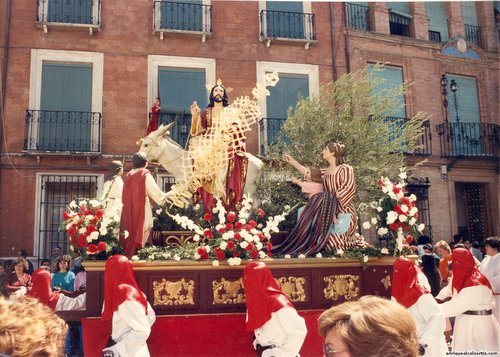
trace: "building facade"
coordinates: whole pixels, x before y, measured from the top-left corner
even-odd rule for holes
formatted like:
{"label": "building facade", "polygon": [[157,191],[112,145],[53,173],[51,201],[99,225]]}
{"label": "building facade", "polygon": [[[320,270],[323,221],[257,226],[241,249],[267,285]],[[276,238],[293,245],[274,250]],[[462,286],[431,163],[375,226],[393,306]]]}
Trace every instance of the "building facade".
{"label": "building facade", "polygon": [[[387,64],[382,75],[390,86],[408,81],[415,83],[404,98],[405,110],[395,116],[397,120],[405,120],[421,110],[431,115],[422,143],[422,150],[407,156],[409,164],[427,159],[425,163],[412,173],[415,179],[411,186],[418,194],[434,240],[448,239],[460,231],[472,238],[480,239],[500,232],[499,213],[500,192],[499,183],[500,129],[498,101],[499,54],[494,2],[370,3],[197,1],[181,2],[172,1],[42,0],[5,0],[0,11],[0,45],[2,93],[0,184],[0,256],[13,256],[18,249],[27,249],[34,259],[48,257],[55,246],[66,248],[66,238],[58,229],[64,207],[75,198],[97,196],[101,191],[108,164],[112,160],[125,160],[126,169],[130,168],[129,156],[139,149],[135,143],[145,135],[153,101],[158,96],[161,100],[160,123],[176,122],[171,136],[183,146],[186,142],[190,122],[190,105],[195,99],[202,108],[207,102],[206,85],[212,86],[219,77],[226,86],[234,88],[229,99],[248,94],[266,72],[279,71],[281,81],[271,91],[272,99],[260,102],[261,120],[247,136],[247,150],[255,154],[263,153],[286,118],[288,107],[295,104],[298,96],[318,96],[321,83],[332,81],[344,73],[380,62]],[[162,173],[160,183],[169,183],[168,173]]]}

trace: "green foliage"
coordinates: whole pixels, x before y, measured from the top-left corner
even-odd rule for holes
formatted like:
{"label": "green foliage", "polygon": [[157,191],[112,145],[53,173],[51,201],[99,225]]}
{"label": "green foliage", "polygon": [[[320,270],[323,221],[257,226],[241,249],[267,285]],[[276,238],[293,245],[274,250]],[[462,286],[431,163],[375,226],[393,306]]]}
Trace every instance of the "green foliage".
{"label": "green foliage", "polygon": [[[383,81],[369,74],[366,68],[362,70],[344,75],[336,81],[322,86],[319,98],[300,99],[294,111],[290,109],[282,130],[282,135],[277,142],[268,148],[268,158],[275,163],[280,162],[283,153],[290,154],[306,167],[324,167],[322,152],[327,143],[334,141],[340,141],[346,145],[347,163],[353,167],[356,177],[358,202],[369,202],[381,196],[376,186],[376,180],[381,176],[395,177],[404,166],[404,152],[411,152],[418,148],[418,139],[422,134],[423,130],[422,126],[427,117],[424,113],[418,113],[406,123],[392,124],[387,119],[398,110],[396,95],[410,90],[409,84],[404,85],[388,92],[377,92],[376,88]],[[291,166],[275,165],[269,170],[274,173],[275,181],[270,188],[279,187],[276,182],[293,176],[300,178]],[[281,201],[294,202],[295,191],[289,190],[289,195]],[[268,190],[262,190],[261,199],[274,195]],[[383,66],[375,66],[375,71],[380,70]]]}

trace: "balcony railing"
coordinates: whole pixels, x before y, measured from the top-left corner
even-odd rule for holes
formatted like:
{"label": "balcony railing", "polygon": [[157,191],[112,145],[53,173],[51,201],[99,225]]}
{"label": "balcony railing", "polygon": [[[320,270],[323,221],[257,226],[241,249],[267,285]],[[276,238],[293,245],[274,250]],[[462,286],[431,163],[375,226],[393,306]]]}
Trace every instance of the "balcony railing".
{"label": "balcony railing", "polygon": [[440,138],[441,158],[475,158],[498,159],[500,156],[500,125],[489,123],[443,123],[436,126],[437,132]]}
{"label": "balcony railing", "polygon": [[481,38],[480,27],[476,26],[470,25],[465,24],[464,27],[465,33],[465,37],[468,42],[473,43],[480,47],[481,45]]}
{"label": "balcony railing", "polygon": [[429,41],[433,42],[440,43],[441,43],[441,33],[437,31],[433,31],[430,30],[428,31]]}
{"label": "balcony railing", "polygon": [[155,1],[153,5],[153,26],[155,31],[160,33],[167,32],[182,32],[196,34],[200,34],[205,36],[212,33],[212,6],[199,4],[178,2],[162,1]]}
{"label": "balcony railing", "polygon": [[[431,144],[432,138],[430,130],[430,123],[427,119],[423,124],[423,131],[417,142],[418,148],[412,151],[404,151],[404,154],[410,155],[423,156],[428,156],[432,155],[432,146]],[[389,134],[389,139],[392,140],[397,138],[401,133],[401,129],[405,123],[406,123],[410,120],[407,118],[393,117],[388,117],[384,120],[388,124],[390,129]]]}
{"label": "balcony railing", "polygon": [[25,135],[24,150],[38,152],[66,152],[99,153],[101,148],[101,125],[102,117],[101,113],[95,112],[65,111],[31,110],[27,110],[25,118]]}
{"label": "balcony railing", "polygon": [[[183,112],[167,112],[165,113],[159,113],[158,121],[158,125],[165,125],[170,123],[175,121],[175,123],[170,130],[170,137],[179,144],[183,147],[186,147],[187,141],[191,128],[191,114]],[[150,111],[149,116],[149,120],[151,120],[152,113]]]}
{"label": "balcony railing", "polygon": [[45,29],[47,25],[56,25],[77,26],[93,28],[97,28],[100,27],[101,21],[101,0],[38,0],[37,24],[38,23],[43,25]]}
{"label": "balcony railing", "polygon": [[350,3],[347,3],[347,26],[350,28],[360,29],[366,31],[370,30],[369,25],[369,20],[368,15],[369,7],[367,6]]}
{"label": "balcony railing", "polygon": [[284,40],[305,42],[309,43],[316,42],[315,23],[315,14],[292,12],[276,11],[262,10],[260,14],[260,25],[261,31],[260,35],[261,39],[269,41],[277,39]]}
{"label": "balcony railing", "polygon": [[260,142],[260,154],[265,155],[268,147],[276,142],[279,137],[282,137],[287,143],[287,138],[283,136],[282,129],[283,125],[287,118],[263,118],[259,120]]}
{"label": "balcony railing", "polygon": [[410,37],[410,24],[411,18],[401,15],[390,10],[389,15],[390,35],[396,35],[401,36]]}

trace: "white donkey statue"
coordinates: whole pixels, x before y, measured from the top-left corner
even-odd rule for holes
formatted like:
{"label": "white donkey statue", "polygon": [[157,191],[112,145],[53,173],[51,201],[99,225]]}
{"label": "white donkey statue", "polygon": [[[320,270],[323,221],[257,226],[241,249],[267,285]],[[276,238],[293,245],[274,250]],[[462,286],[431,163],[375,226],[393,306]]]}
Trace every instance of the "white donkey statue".
{"label": "white donkey statue", "polygon": [[[188,178],[186,173],[193,168],[186,169],[186,165],[191,165],[191,160],[188,156],[188,151],[185,150],[169,136],[169,129],[175,124],[173,122],[166,125],[161,125],[156,131],[152,132],[147,136],[139,140],[138,144],[140,147],[139,152],[143,152],[146,156],[148,162],[160,164],[171,174],[175,177],[175,182],[185,182]],[[260,159],[249,153],[245,153],[248,159],[248,166],[246,180],[243,192],[253,199],[255,204],[256,199],[255,194],[257,185],[262,175],[262,169],[264,164]],[[222,173],[225,181],[225,176],[226,170]]]}

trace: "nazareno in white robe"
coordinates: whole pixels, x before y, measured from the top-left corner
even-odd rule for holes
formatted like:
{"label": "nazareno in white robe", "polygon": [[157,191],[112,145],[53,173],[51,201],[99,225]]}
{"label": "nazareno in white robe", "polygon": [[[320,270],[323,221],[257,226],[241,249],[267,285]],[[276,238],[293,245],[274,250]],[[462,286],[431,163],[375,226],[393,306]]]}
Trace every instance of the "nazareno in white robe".
{"label": "nazareno in white robe", "polygon": [[453,332],[452,351],[491,351],[498,352],[500,349],[500,329],[497,321],[493,314],[489,315],[469,315],[463,313],[469,310],[475,311],[492,309],[494,305],[493,292],[488,286],[480,285],[462,288],[460,292],[452,294],[452,280],[448,285],[441,290],[435,299],[443,300],[451,296],[451,300],[447,301],[440,305],[446,318],[456,316]]}
{"label": "nazareno in white robe", "polygon": [[495,308],[493,309],[493,313],[500,325],[500,253],[498,253],[493,256],[486,256],[483,260],[479,268],[479,269],[487,278],[494,292]]}

